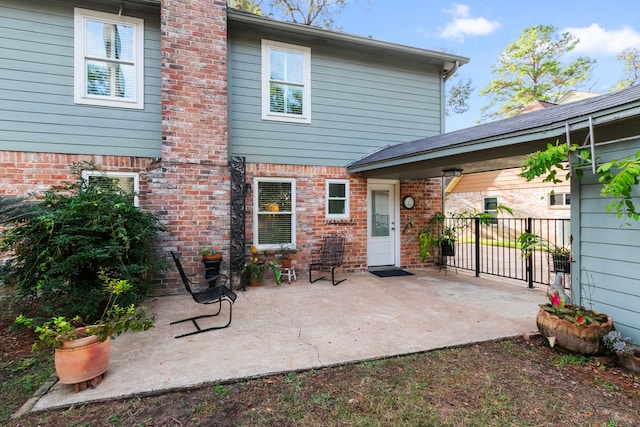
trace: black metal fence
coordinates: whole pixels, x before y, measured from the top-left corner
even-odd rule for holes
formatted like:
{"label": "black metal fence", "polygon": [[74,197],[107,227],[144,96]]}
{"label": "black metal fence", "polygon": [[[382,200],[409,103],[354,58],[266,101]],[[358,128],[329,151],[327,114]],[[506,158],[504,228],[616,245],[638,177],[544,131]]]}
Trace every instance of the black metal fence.
{"label": "black metal fence", "polygon": [[516,244],[519,236],[525,232],[530,232],[558,247],[571,247],[570,219],[508,218],[493,218],[490,224],[485,223],[477,218],[445,218],[445,226],[454,228],[458,237],[455,244],[455,255],[442,258],[441,262],[448,266],[473,271],[477,275],[486,274],[524,281],[532,288],[534,283],[547,285],[553,281],[552,273],[556,272],[549,252],[541,247],[537,247],[528,258],[523,258],[520,249]]}

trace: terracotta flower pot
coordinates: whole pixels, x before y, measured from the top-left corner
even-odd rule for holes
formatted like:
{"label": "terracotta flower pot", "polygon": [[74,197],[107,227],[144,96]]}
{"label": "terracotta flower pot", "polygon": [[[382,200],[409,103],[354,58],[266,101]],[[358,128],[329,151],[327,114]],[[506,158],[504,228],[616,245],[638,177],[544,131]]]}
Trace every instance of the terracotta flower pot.
{"label": "terracotta flower pot", "polygon": [[548,338],[555,337],[555,345],[563,349],[577,353],[588,355],[594,355],[602,353],[605,349],[602,338],[609,332],[614,329],[613,321],[609,316],[604,324],[577,325],[573,322],[561,318],[550,313],[541,307],[536,318],[537,326],[542,335]]}
{"label": "terracotta flower pot", "polygon": [[291,268],[292,263],[292,259],[288,258],[286,259],[281,259],[281,263],[283,268]]}
{"label": "terracotta flower pot", "polygon": [[[104,373],[108,369],[110,353],[110,337],[102,342],[98,341],[96,336],[90,335],[73,340],[64,342],[61,348],[55,349],[55,355],[54,359],[56,372],[62,384],[75,384],[93,379]],[[76,330],[80,337],[85,328],[80,328]]]}
{"label": "terracotta flower pot", "polygon": [[258,281],[253,281],[249,282],[249,285],[252,286],[261,286],[262,284],[262,282]]}

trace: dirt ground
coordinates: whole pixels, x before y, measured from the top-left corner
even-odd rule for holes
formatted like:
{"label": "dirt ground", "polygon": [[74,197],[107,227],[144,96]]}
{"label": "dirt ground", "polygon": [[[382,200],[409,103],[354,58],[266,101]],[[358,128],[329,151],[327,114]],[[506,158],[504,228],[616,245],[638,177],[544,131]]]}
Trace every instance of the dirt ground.
{"label": "dirt ground", "polygon": [[[611,358],[581,360],[573,355],[567,355],[550,348],[544,339],[537,337],[528,341],[519,338],[318,370],[286,374],[149,396],[137,396],[121,400],[96,403],[59,410],[31,413],[14,420],[4,420],[1,424],[8,426],[246,426],[403,425],[444,425],[627,426],[640,425],[640,378],[617,366]],[[0,319],[0,344],[3,350],[3,361],[13,358],[29,357],[34,336],[28,332],[8,332],[9,319]]]}

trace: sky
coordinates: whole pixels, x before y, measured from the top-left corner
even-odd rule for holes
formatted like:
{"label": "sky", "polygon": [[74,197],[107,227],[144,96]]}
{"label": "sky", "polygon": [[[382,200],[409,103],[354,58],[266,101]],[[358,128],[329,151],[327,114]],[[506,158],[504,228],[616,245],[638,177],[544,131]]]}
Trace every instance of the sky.
{"label": "sky", "polygon": [[580,40],[575,50],[565,57],[569,60],[580,56],[588,56],[598,61],[591,79],[578,89],[598,93],[605,93],[624,76],[624,62],[617,60],[617,55],[628,47],[640,48],[640,0],[563,0],[496,0],[452,2],[448,1],[408,0],[352,0],[350,6],[335,19],[335,26],[348,33],[425,49],[443,51],[470,58],[470,62],[459,69],[458,76],[451,80],[471,78],[474,91],[470,99],[471,109],[464,114],[446,116],[446,132],[476,125],[481,116],[480,108],[489,103],[489,98],[479,96],[479,91],[495,78],[490,69],[502,51],[511,43],[517,40],[525,28],[537,25],[552,25],[562,32],[569,32]]}

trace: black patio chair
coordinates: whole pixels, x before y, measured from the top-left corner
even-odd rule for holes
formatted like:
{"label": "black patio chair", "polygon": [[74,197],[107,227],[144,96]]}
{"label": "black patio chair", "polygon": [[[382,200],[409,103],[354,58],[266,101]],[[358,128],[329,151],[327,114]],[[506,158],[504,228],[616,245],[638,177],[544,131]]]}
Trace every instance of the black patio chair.
{"label": "black patio chair", "polygon": [[[236,295],[231,289],[226,286],[227,278],[225,274],[218,274],[197,282],[191,280],[192,277],[198,274],[186,275],[177,255],[172,250],[171,254],[178,270],[185,287],[196,303],[201,304],[218,304],[218,309],[215,314],[201,315],[177,321],[171,322],[170,325],[191,321],[198,330],[180,335],[174,338],[179,338],[228,327],[232,319],[232,306],[236,299]],[[225,325],[203,328],[198,325],[197,320],[207,318],[214,317],[220,314],[223,300],[229,304],[229,317],[228,321]],[[195,285],[208,285],[210,286],[202,290],[195,290],[191,287]],[[220,279],[221,283],[216,285],[216,281]]]}
{"label": "black patio chair", "polygon": [[346,280],[346,278],[338,281],[335,280],[335,269],[340,266],[341,266],[344,252],[344,238],[336,235],[328,235],[323,238],[322,246],[319,254],[315,260],[312,256],[312,261],[309,267],[309,281],[313,283],[326,277],[322,276],[312,280],[312,271],[331,271],[331,281],[334,286]]}

